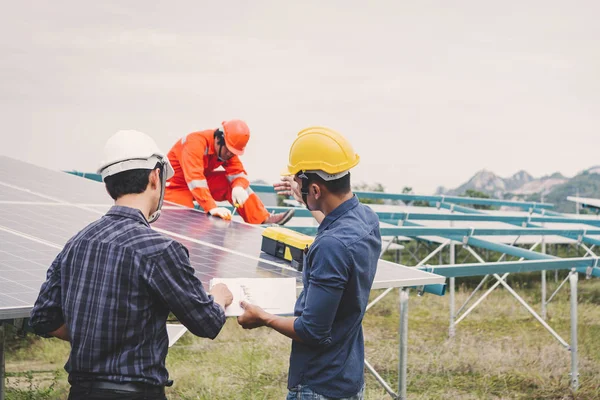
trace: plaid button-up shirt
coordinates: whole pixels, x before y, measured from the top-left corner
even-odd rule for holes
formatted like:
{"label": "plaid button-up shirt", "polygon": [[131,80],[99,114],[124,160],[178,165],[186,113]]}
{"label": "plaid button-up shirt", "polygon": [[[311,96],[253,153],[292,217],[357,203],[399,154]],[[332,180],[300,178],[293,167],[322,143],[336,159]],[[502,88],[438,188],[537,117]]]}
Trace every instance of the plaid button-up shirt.
{"label": "plaid button-up shirt", "polygon": [[105,216],[85,228],[68,242],[49,268],[47,276],[31,314],[30,324],[37,334],[44,335],[65,324],[70,335],[71,353],[65,367],[71,381],[85,379],[98,379],[116,382],[141,382],[157,385],[167,385],[168,375],[165,364],[168,347],[166,321],[170,311],[194,334],[203,337],[215,338],[225,322],[224,310],[205,291],[191,266],[187,249],[181,244],[152,230],[140,210],[114,205]]}

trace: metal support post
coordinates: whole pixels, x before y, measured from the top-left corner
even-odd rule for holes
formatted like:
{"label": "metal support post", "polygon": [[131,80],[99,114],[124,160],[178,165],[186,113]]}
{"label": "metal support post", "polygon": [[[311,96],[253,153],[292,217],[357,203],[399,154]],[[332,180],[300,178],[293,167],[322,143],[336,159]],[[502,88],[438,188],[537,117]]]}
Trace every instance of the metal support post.
{"label": "metal support post", "polygon": [[5,357],[4,353],[5,349],[5,329],[4,325],[0,321],[0,400],[4,400],[5,396]]}
{"label": "metal support post", "polygon": [[454,338],[456,333],[456,329],[455,316],[456,318],[455,309],[455,278],[451,277],[453,278],[449,278],[449,290],[450,294],[449,299],[450,314],[449,329],[449,337]]}
{"label": "metal support post", "polygon": [[578,344],[577,340],[578,332],[577,322],[578,324],[577,305],[578,307],[577,293],[578,275],[574,268],[570,274],[570,279],[571,297],[570,301],[571,311],[571,348],[570,346],[571,354],[571,386],[573,391],[577,390],[579,386],[578,359]]}
{"label": "metal support post", "polygon": [[[547,318],[547,304],[546,300],[547,292],[547,288],[546,269],[541,272],[541,292],[542,290],[541,297],[541,318],[546,321]],[[545,238],[546,237],[542,236],[542,248],[541,252],[546,255],[546,245]],[[541,225],[544,226],[545,224]]]}
{"label": "metal support post", "polygon": [[[408,322],[408,289],[402,288],[400,291],[400,335],[399,364],[398,380],[400,396],[396,394],[385,381],[365,359],[365,366],[367,369],[390,395],[395,399],[406,399],[407,354]],[[452,241],[448,240],[438,246],[435,250],[424,259],[416,265],[421,266],[438,253],[442,251],[445,246]],[[366,312],[388,294],[395,288],[388,288],[370,303],[366,306]],[[385,248],[381,254],[385,253]]]}
{"label": "metal support post", "polygon": [[399,372],[399,379],[398,383],[399,387],[398,393],[399,393],[398,399],[405,400],[407,397],[407,376],[408,362],[407,364],[408,356],[408,307],[409,293],[407,288],[400,288],[400,327]]}
{"label": "metal support post", "polygon": [[[449,298],[450,296],[449,303],[450,301],[449,309],[450,313],[449,330],[449,337],[452,338],[454,337],[456,332],[455,327],[455,316],[456,318],[455,309],[455,278],[451,277],[453,278],[449,278]],[[451,242],[450,247],[450,264],[453,265],[455,264],[456,255],[455,254],[455,244]]]}
{"label": "metal support post", "polygon": [[547,318],[547,307],[546,296],[547,292],[546,281],[546,270],[542,270],[541,273],[541,318],[544,320],[548,319]]}

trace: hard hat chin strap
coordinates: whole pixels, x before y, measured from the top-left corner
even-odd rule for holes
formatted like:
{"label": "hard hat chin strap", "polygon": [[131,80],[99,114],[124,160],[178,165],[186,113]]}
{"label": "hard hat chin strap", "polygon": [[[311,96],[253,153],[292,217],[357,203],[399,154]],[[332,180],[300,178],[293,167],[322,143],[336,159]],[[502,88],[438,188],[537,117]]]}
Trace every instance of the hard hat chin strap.
{"label": "hard hat chin strap", "polygon": [[310,207],[309,207],[307,199],[309,192],[309,180],[307,174],[306,176],[304,172],[301,172],[298,176],[302,181],[301,192],[302,198],[307,210],[311,211]]}
{"label": "hard hat chin strap", "polygon": [[157,210],[149,216],[148,223],[153,223],[159,218],[161,214],[161,210],[163,203],[167,179],[166,178],[167,174],[165,170],[166,168],[166,163],[161,159],[161,167],[159,172],[159,176],[161,183],[161,192]]}

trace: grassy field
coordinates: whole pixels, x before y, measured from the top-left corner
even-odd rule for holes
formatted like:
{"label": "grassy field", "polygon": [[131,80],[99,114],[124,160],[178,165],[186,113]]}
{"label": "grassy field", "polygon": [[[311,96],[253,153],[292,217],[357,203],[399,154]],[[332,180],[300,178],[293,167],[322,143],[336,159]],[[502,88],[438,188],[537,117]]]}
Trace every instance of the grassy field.
{"label": "grassy field", "polygon": [[[457,327],[456,338],[448,340],[448,298],[429,295],[418,297],[412,290],[409,304],[409,357],[408,398],[417,399],[600,399],[600,280],[579,281],[579,310],[580,390],[574,395],[569,388],[570,354],[504,290],[497,290]],[[175,385],[167,391],[169,399],[285,399],[290,341],[267,328],[244,332],[234,320],[229,320],[218,338],[213,341],[197,338],[188,333],[170,350],[167,364]],[[8,399],[65,399],[67,391],[66,375],[62,368],[68,354],[68,345],[57,340],[40,339],[29,336],[25,339],[10,341],[11,349],[7,353]],[[398,292],[394,291],[368,313],[364,322],[367,358],[393,387],[397,387],[398,343]],[[565,340],[569,341],[569,292],[564,287],[548,309],[548,322]],[[371,375],[367,374],[367,399],[389,399]],[[539,288],[519,289],[520,294],[539,310]],[[468,297],[468,290],[458,290],[457,307]],[[549,290],[557,287],[552,281]],[[380,293],[374,290],[373,297]]]}

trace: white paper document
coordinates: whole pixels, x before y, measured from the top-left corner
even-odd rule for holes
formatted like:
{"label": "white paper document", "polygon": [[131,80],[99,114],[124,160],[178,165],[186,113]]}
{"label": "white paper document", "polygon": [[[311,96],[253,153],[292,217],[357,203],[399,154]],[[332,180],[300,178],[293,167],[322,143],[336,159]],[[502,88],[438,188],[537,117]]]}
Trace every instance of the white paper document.
{"label": "white paper document", "polygon": [[168,346],[170,347],[176,343],[182,336],[186,331],[187,333],[187,328],[184,326],[180,324],[167,324],[166,327],[167,327],[167,331],[169,342]]}
{"label": "white paper document", "polygon": [[296,278],[215,278],[210,281],[210,288],[219,283],[224,283],[233,294],[233,303],[225,309],[225,316],[238,316],[242,315],[244,310],[239,305],[240,301],[245,301],[260,307],[269,313],[279,315],[293,315],[294,308],[296,300]]}

